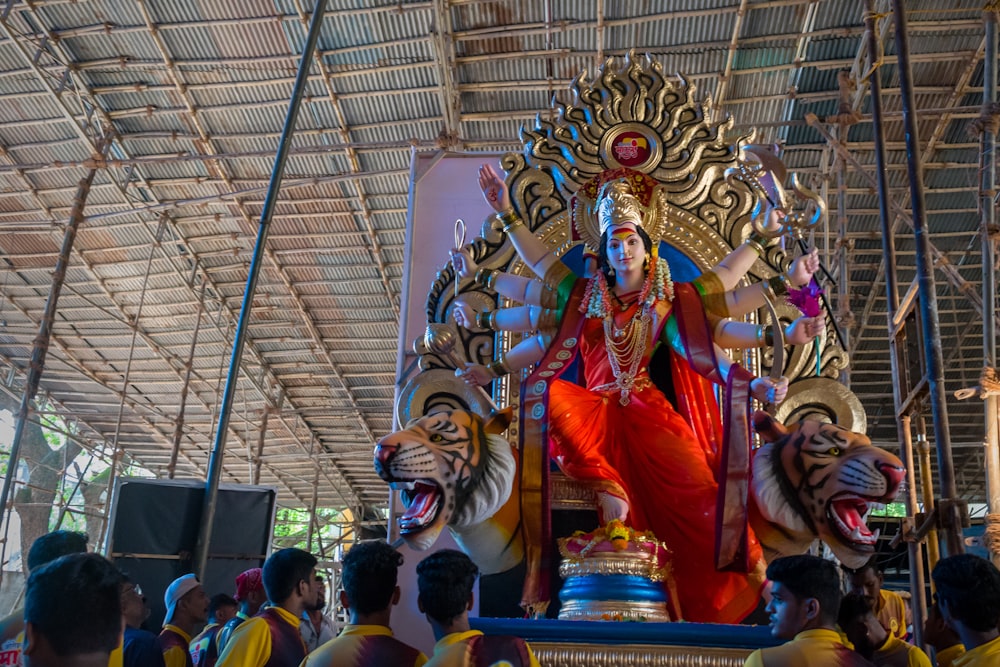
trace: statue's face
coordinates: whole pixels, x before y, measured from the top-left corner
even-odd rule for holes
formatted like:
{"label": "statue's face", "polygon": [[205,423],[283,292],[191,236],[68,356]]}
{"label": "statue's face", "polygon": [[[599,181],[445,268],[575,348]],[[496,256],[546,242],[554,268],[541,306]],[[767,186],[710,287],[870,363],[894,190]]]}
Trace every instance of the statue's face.
{"label": "statue's face", "polygon": [[642,271],[646,253],[644,243],[632,224],[625,224],[612,229],[607,241],[607,256],[610,267],[617,273],[624,273],[634,270]]}

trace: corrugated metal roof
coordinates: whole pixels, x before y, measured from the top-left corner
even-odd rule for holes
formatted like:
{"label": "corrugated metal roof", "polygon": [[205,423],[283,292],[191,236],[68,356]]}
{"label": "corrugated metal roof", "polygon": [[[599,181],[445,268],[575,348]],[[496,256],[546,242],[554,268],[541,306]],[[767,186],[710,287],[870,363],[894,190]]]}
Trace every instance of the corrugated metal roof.
{"label": "corrugated metal roof", "polygon": [[[536,113],[551,119],[550,97],[570,103],[569,82],[633,48],[659,59],[667,72],[680,72],[735,119],[734,137],[757,126],[759,141],[785,140],[789,165],[836,188],[825,138],[806,120],[839,112],[838,73],[865,54],[861,4],[840,2],[750,2],[741,18],[738,0],[631,1],[607,3],[600,18],[592,1],[400,2],[385,0],[330,0],[271,227],[239,389],[225,480],[246,482],[262,416],[270,409],[262,481],[280,486],[283,502],[301,506],[311,497],[314,468],[322,470],[320,504],[382,512],[388,494],[363,459],[377,436],[391,428],[411,149],[516,150],[522,125],[533,126]],[[94,149],[95,123],[114,132],[113,165],[97,170],[72,258],[42,388],[66,410],[84,416],[84,431],[96,441],[112,439],[125,362],[134,359],[120,440],[138,464],[165,475],[194,329],[199,328],[178,474],[203,475],[212,443],[215,413],[270,173],[308,24],[293,0],[96,0],[17,4],[3,21],[15,36],[0,38],[0,261],[0,361],[19,377],[27,367],[65,223]],[[926,198],[932,236],[966,280],[978,280],[978,138],[967,135],[981,103],[981,2],[908,2],[916,95],[924,151]],[[864,169],[847,168],[847,228],[852,244],[846,309],[855,314],[853,383],[870,412],[874,439],[889,445],[896,439],[891,410],[878,206],[868,177],[874,174],[870,103],[861,80],[860,120],[847,129],[847,149]],[[892,198],[909,208],[896,52],[891,25],[882,46],[881,74]],[[947,347],[951,352],[949,387],[967,384],[981,359],[967,348],[981,330],[960,293],[938,274]],[[959,466],[971,479],[982,429],[978,403],[955,403],[952,422]],[[915,260],[904,222],[897,238],[901,281],[910,281]],[[456,127],[446,127],[446,109],[457,98]],[[96,110],[92,126],[75,130],[86,109]],[[310,442],[351,459],[310,453]],[[36,55],[38,34],[58,38]],[[129,318],[138,322],[139,335],[133,351]]]}

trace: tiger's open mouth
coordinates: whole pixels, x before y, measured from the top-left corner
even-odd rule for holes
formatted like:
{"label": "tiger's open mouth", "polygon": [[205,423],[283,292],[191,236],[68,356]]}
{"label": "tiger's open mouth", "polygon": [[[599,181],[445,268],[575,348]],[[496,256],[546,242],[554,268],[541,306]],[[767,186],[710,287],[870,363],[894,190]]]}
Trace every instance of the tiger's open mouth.
{"label": "tiger's open mouth", "polygon": [[858,550],[868,550],[873,549],[881,532],[877,529],[873,532],[867,526],[866,519],[869,512],[878,503],[853,494],[843,494],[833,498],[830,502],[827,513],[831,524],[836,530],[842,540]]}
{"label": "tiger's open mouth", "polygon": [[417,480],[405,482],[394,482],[389,485],[394,489],[401,492],[401,498],[406,510],[404,514],[397,519],[401,535],[411,535],[419,532],[432,525],[441,511],[442,489],[437,483],[431,480]]}

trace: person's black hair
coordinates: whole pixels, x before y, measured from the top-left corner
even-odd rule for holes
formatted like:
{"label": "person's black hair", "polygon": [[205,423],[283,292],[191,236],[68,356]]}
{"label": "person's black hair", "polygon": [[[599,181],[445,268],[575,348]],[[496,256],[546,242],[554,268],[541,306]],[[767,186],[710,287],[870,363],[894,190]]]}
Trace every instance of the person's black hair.
{"label": "person's black hair", "polygon": [[313,555],[300,549],[292,548],[286,548],[273,553],[265,562],[262,571],[262,582],[269,601],[273,604],[280,604],[286,601],[292,594],[300,581],[304,581],[311,585],[310,576],[318,561]]}
{"label": "person's black hair", "polygon": [[39,566],[31,572],[26,587],[24,610],[25,624],[30,623],[38,634],[44,636],[56,655],[63,658],[78,655],[101,652],[110,654],[117,646],[122,628],[121,597],[121,575],[112,563],[97,554],[73,553]]}
{"label": "person's black hair", "polygon": [[860,566],[856,568],[851,568],[841,563],[841,569],[846,573],[850,575],[860,575],[870,569],[877,575],[881,575],[883,570],[878,563],[877,556],[873,556]]}
{"label": "person's black hair", "polygon": [[778,558],[767,566],[766,575],[771,581],[779,583],[794,595],[801,600],[815,598],[820,604],[821,619],[826,626],[835,624],[842,599],[841,584],[837,566],[831,561],[811,555],[796,555]]}
{"label": "person's black hair", "polygon": [[939,560],[931,573],[936,589],[937,601],[947,607],[948,614],[955,619],[960,621],[973,631],[983,632],[996,628],[1000,619],[1000,572],[990,561],[971,554],[959,554]]}
{"label": "person's black hair", "polygon": [[213,619],[216,613],[219,608],[228,606],[231,607],[238,608],[238,604],[234,598],[224,593],[218,593],[210,599],[208,614],[209,614],[209,619]]}
{"label": "person's black hair", "polygon": [[[598,259],[599,267],[610,287],[614,282],[608,257],[607,249],[608,237],[608,229],[601,235],[598,253]],[[645,230],[639,225],[635,225],[637,235],[642,239],[648,261],[652,261],[652,251],[653,245],[651,239]]]}
{"label": "person's black hair", "polygon": [[403,556],[389,544],[381,540],[369,540],[356,543],[345,555],[342,562],[341,580],[350,607],[361,614],[369,614],[383,610],[390,606],[397,583],[398,569],[403,563]]}
{"label": "person's black hair", "polygon": [[846,628],[850,624],[862,619],[868,615],[873,614],[872,606],[864,595],[857,593],[849,593],[844,595],[840,605],[837,621],[842,629]]}
{"label": "person's black hair", "polygon": [[466,554],[456,550],[442,549],[423,559],[417,566],[418,585],[419,597],[425,613],[440,624],[448,624],[467,610],[468,601],[479,572],[477,567]]}
{"label": "person's black hair", "polygon": [[85,553],[87,549],[87,535],[82,533],[63,530],[58,530],[50,532],[39,537],[32,543],[27,556],[27,565],[29,573],[40,566],[53,561],[62,556],[75,553]]}

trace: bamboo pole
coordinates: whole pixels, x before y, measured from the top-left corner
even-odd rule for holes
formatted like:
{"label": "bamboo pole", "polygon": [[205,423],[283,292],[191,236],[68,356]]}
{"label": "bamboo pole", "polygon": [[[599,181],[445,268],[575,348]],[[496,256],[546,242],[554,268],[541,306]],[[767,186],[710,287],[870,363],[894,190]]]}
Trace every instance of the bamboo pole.
{"label": "bamboo pole", "polygon": [[91,169],[79,183],[73,206],[73,211],[67,224],[59,257],[53,272],[49,294],[34,343],[25,388],[16,418],[16,423],[11,445],[11,449],[0,497],[0,513],[5,513],[9,522],[10,516],[8,505],[11,490],[17,473],[21,442],[31,406],[38,389],[47,354],[59,298],[65,279],[71,251],[80,225],[84,217],[83,213],[92,182],[97,170]]}
{"label": "bamboo pole", "polygon": [[[889,336],[891,375],[898,441],[907,470],[907,493],[905,500],[907,516],[913,518],[917,512],[914,480],[915,474],[910,415],[899,413],[904,397],[903,392],[910,390],[906,358],[905,331],[896,332],[893,325],[900,304],[896,272],[895,239],[889,206],[891,199],[888,192],[888,180],[884,169],[886,162],[884,143],[885,132],[882,119],[881,82],[881,71],[876,59],[881,50],[876,34],[873,0],[865,0],[865,19],[868,50],[873,68],[869,81],[875,143],[875,157],[882,243],[887,305],[887,329]],[[908,538],[907,545],[910,591],[912,595],[915,641],[918,646],[922,645],[922,623],[926,613],[922,552],[920,543]]]}
{"label": "bamboo pole", "polygon": [[948,555],[964,553],[964,545],[961,533],[964,514],[958,495],[952,455],[941,343],[941,336],[931,243],[926,223],[922,165],[920,159],[917,113],[912,86],[912,71],[907,28],[907,16],[902,0],[890,0],[896,28],[895,33],[896,49],[899,60],[898,71],[903,104],[903,117],[907,148],[914,240],[917,251],[917,271],[920,301],[920,320],[926,369],[942,496],[937,508],[941,521],[940,526]]}
{"label": "bamboo pole", "polygon": [[[983,117],[981,143],[981,184],[980,189],[982,269],[982,299],[986,312],[992,311],[996,303],[995,266],[997,229],[996,200],[996,118],[987,120],[989,115],[998,113],[994,108],[997,101],[997,64],[998,52],[997,11],[984,11],[986,43],[984,66]],[[988,511],[986,523],[987,545],[994,564],[1000,566],[1000,482],[1000,445],[998,441],[998,395],[987,391],[984,398],[984,418],[985,422],[984,455],[987,475]],[[997,370],[997,330],[994,318],[983,317],[983,363],[985,369]]]}

